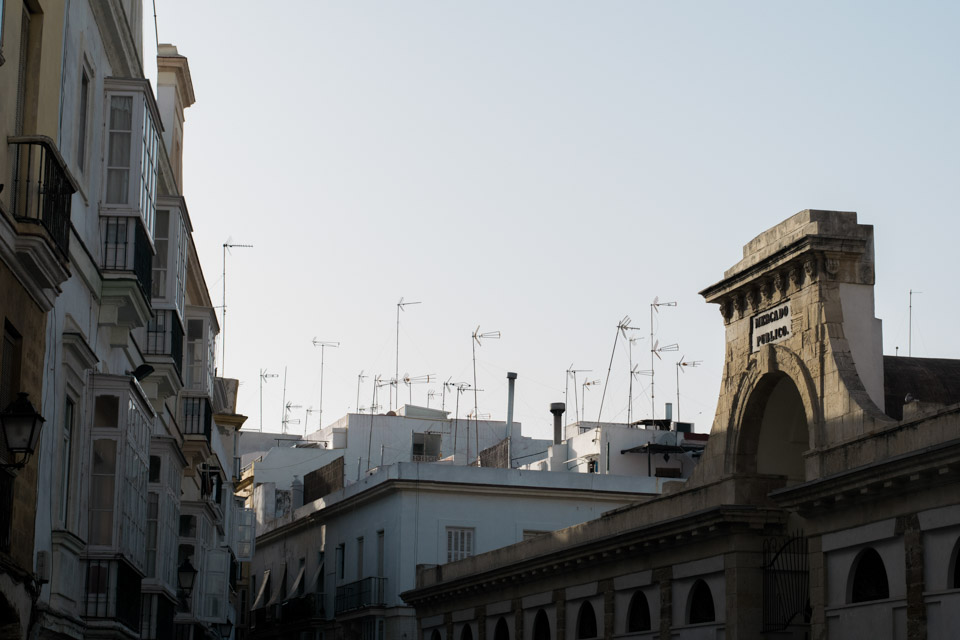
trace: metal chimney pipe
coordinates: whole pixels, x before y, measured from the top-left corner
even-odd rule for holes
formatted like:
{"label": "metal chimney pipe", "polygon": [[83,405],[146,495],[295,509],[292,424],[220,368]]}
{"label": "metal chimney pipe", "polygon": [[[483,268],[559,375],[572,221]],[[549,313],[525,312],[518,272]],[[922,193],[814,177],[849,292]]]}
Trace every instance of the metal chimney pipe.
{"label": "metal chimney pipe", "polygon": [[556,402],[550,404],[550,411],[553,415],[554,419],[554,444],[559,444],[563,441],[562,434],[562,417],[565,411],[565,403],[561,402]]}
{"label": "metal chimney pipe", "polygon": [[517,373],[513,372],[507,372],[508,386],[508,402],[506,428],[506,438],[512,438],[513,419],[515,392],[515,382],[517,378]]}

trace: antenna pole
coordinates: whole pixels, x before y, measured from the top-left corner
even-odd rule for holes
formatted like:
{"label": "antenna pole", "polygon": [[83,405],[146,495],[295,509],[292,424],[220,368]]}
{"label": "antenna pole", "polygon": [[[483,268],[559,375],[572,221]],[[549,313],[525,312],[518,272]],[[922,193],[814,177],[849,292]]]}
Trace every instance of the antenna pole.
{"label": "antenna pole", "polygon": [[286,432],[286,403],[285,396],[286,392],[287,374],[287,368],[285,365],[284,374],[284,380],[282,400],[282,418],[281,423],[282,433],[285,434]]}
{"label": "antenna pole", "polygon": [[[651,356],[651,383],[650,387],[651,405],[651,418],[655,420],[655,367],[654,358],[659,357],[658,350],[658,343],[654,343],[654,324],[653,326],[654,314],[660,306],[676,306],[677,302],[660,302],[658,296],[656,296],[650,306],[650,334]],[[676,350],[676,345],[670,345],[670,349],[666,347],[661,350]]]}
{"label": "antenna pole", "polygon": [[[399,381],[399,337],[400,313],[406,305],[420,304],[422,302],[405,302],[402,296],[397,305],[396,328],[396,345],[395,368],[395,375],[394,380]],[[391,387],[390,394],[390,408],[393,409],[393,391]],[[397,403],[399,407],[399,387],[397,393]]]}
{"label": "antenna pole", "polygon": [[321,348],[320,396],[319,410],[318,408],[320,428],[322,428],[322,415],[323,393],[324,363],[325,348],[328,347],[338,348],[341,344],[337,341],[318,341],[315,336],[312,341],[313,346]]}
{"label": "antenna pole", "polygon": [[909,302],[908,341],[908,357],[912,357],[912,295],[917,294],[924,293],[920,291],[915,291],[911,289],[909,292]]}
{"label": "antenna pole", "polygon": [[360,389],[361,383],[365,377],[363,374],[363,370],[362,369],[358,377],[357,396],[356,405],[356,409],[357,413],[361,413],[362,411],[359,404],[360,400]]}
{"label": "antenna pole", "polygon": [[225,277],[226,271],[225,262],[228,249],[233,248],[252,248],[254,245],[244,244],[232,244],[229,240],[223,244],[222,291],[222,303],[221,334],[221,368],[220,373],[221,377],[225,376],[225,339],[226,329],[225,316],[227,307],[225,299],[226,289],[226,281]]}

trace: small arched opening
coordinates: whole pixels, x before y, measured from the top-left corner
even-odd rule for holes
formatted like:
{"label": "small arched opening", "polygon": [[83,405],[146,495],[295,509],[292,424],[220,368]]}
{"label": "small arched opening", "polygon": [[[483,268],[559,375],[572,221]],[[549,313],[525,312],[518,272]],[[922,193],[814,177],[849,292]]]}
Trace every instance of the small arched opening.
{"label": "small arched opening", "polygon": [[642,591],[638,590],[632,596],[628,607],[626,632],[636,632],[647,631],[651,629],[651,621],[649,605],[646,596]]}
{"label": "small arched opening", "polygon": [[698,579],[694,584],[688,597],[687,616],[687,620],[688,624],[697,624],[713,622],[716,620],[714,603],[712,591],[704,580]]}
{"label": "small arched opening", "polygon": [[594,609],[592,605],[588,600],[581,604],[578,614],[577,621],[577,639],[580,640],[592,639],[597,637],[597,622]]}
{"label": "small arched opening", "polygon": [[806,409],[799,391],[792,378],[785,373],[777,372],[762,376],[751,393],[741,419],[738,452],[739,470],[743,472],[786,476],[788,485],[802,482],[806,479],[803,455],[809,448],[809,435]]}
{"label": "small arched opening", "polygon": [[460,635],[460,640],[473,640],[473,636],[471,626],[467,623],[462,629]]}
{"label": "small arched opening", "polygon": [[550,624],[546,613],[543,609],[539,609],[535,617],[533,627],[533,640],[551,640],[550,631]]}
{"label": "small arched opening", "polygon": [[494,634],[494,640],[510,640],[509,628],[506,620],[502,617],[500,617],[495,627]]}
{"label": "small arched opening", "polygon": [[434,629],[430,637],[430,640],[442,640],[440,633],[437,629]]}
{"label": "small arched opening", "polygon": [[885,565],[879,553],[873,547],[867,547],[860,552],[854,560],[851,570],[851,576],[849,581],[848,596],[848,603],[859,603],[885,599],[889,598],[889,585]]}

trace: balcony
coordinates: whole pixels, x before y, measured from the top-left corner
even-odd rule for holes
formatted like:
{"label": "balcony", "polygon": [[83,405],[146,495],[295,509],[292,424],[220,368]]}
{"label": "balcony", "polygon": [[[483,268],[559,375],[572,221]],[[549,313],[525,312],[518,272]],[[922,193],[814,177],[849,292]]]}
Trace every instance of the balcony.
{"label": "balcony", "polygon": [[369,577],[358,581],[337,587],[335,599],[335,615],[350,611],[369,607],[385,605],[385,595],[386,577]]}
{"label": "balcony", "polygon": [[125,346],[130,331],[147,325],[152,317],[150,301],[153,249],[142,222],[138,217],[110,216],[100,215],[100,266],[103,272],[103,303],[100,320],[101,324],[109,325],[116,328],[111,334],[111,346]]}
{"label": "balcony", "polygon": [[90,627],[112,627],[118,622],[135,633],[140,632],[141,575],[123,560],[90,559],[85,562],[86,568],[84,596],[81,606],[81,615],[87,620]]}
{"label": "balcony", "polygon": [[284,623],[293,623],[325,618],[324,605],[324,594],[320,593],[309,593],[302,596],[290,599],[282,605],[282,611],[281,616]]}
{"label": "balcony", "polygon": [[13,265],[30,293],[45,311],[52,306],[61,285],[69,276],[68,268],[72,196],[78,189],[53,141],[45,136],[7,137],[8,144],[14,147],[13,181],[10,197],[11,209],[16,225],[6,244],[12,248],[20,265]]}
{"label": "balcony", "polygon": [[72,196],[78,189],[53,141],[45,136],[8,137],[7,142],[16,146],[12,200],[14,214],[18,221],[42,225],[65,261],[68,257],[70,228],[71,204]]}
{"label": "balcony", "polygon": [[[182,369],[184,333],[176,311],[168,309],[156,309],[143,334],[138,335],[138,342],[143,342],[142,350],[145,360],[154,367],[155,373],[144,384],[149,396],[161,399],[176,395],[183,387]],[[156,392],[152,393],[146,386],[155,384]]]}

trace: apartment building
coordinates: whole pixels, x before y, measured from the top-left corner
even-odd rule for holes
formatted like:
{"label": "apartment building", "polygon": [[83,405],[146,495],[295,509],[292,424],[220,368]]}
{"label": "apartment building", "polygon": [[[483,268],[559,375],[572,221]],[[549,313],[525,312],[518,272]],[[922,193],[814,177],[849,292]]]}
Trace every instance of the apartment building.
{"label": "apartment building", "polygon": [[7,0],[0,4],[0,319],[2,334],[0,345],[0,413],[4,433],[0,440],[0,637],[26,638],[39,588],[34,551],[34,529],[39,495],[44,487],[45,450],[36,445],[45,418],[49,426],[53,418],[44,384],[50,335],[46,327],[54,305],[72,271],[69,256],[72,195],[79,189],[64,159],[59,138],[58,112],[61,44],[63,36],[63,11],[44,11],[60,3]]}
{"label": "apartment building", "polygon": [[[7,638],[240,638],[236,624],[242,563],[252,555],[252,520],[232,491],[239,474],[238,432],[246,417],[236,414],[237,381],[217,378],[214,357],[219,329],[192,235],[193,227],[182,191],[182,158],[185,112],[195,101],[188,60],[171,45],[159,45],[157,60],[144,58],[142,1],[64,2],[0,1],[0,144],[0,311],[4,325],[0,406],[4,419],[29,406],[42,424],[28,454],[8,433],[0,458],[0,629]],[[156,95],[143,70],[157,63],[158,85]]]}

